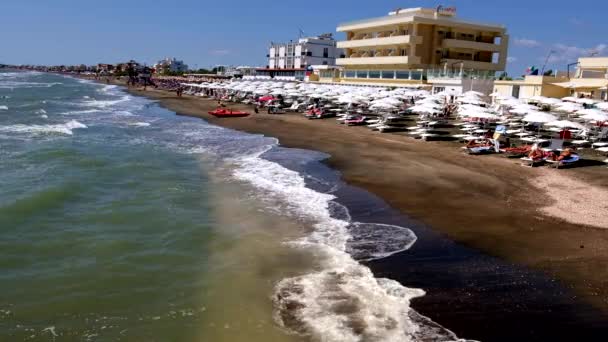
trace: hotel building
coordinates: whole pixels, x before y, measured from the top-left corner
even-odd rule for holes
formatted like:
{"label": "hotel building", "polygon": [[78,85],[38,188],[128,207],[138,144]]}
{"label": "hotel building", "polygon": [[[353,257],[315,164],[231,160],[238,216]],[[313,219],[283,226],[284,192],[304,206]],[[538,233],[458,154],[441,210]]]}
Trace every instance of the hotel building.
{"label": "hotel building", "polygon": [[496,72],[505,70],[509,37],[504,26],[467,21],[456,18],[456,9],[439,6],[435,9],[418,8],[402,9],[390,12],[388,16],[339,24],[337,31],[346,34],[346,40],[338,42],[337,47],[344,49],[345,57],[336,59],[336,64],[344,68],[342,72],[342,82],[358,83],[404,84],[421,83],[425,80],[432,81],[438,79],[493,78]]}
{"label": "hotel building", "polygon": [[336,58],[342,57],[342,51],[336,47],[337,43],[331,34],[325,34],[314,37],[300,38],[297,42],[281,43],[271,43],[268,55],[268,64],[266,68],[257,69],[257,75],[281,79],[287,79],[304,80],[308,68],[313,65],[327,65],[331,66],[335,65]]}

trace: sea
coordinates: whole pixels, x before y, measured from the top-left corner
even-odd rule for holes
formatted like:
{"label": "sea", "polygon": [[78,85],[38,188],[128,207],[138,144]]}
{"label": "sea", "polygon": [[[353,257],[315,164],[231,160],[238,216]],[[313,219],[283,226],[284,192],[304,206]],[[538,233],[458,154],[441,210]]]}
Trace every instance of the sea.
{"label": "sea", "polygon": [[329,156],[318,152],[281,147],[277,139],[222,128],[198,119],[179,116],[149,99],[130,95],[119,87],[55,74],[0,70],[0,341],[400,341],[460,341],[454,333],[411,309],[410,301],[425,296],[425,291],[391,279],[376,277],[367,265],[399,253],[408,253],[418,236],[406,226],[353,220],[352,210],[340,202],[335,194],[345,187],[339,174],[321,162]]}

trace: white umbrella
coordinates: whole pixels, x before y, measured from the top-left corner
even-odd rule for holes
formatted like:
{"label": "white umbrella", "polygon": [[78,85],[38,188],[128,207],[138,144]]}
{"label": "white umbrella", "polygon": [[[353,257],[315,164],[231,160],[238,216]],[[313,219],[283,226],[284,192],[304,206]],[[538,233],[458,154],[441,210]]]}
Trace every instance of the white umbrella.
{"label": "white umbrella", "polygon": [[480,92],[476,91],[468,91],[464,93],[461,95],[466,96],[476,96],[480,97],[485,95],[484,94]]}
{"label": "white umbrella", "polygon": [[562,101],[558,99],[552,98],[546,98],[540,101],[542,104],[549,105],[557,105],[561,103],[562,103]]}
{"label": "white umbrella", "polygon": [[583,115],[582,118],[589,121],[597,121],[601,122],[608,121],[608,113],[603,112],[598,110],[598,111],[588,113]]}
{"label": "white umbrella", "polygon": [[538,123],[547,123],[556,121],[559,119],[554,115],[542,112],[531,112],[523,118],[523,121],[527,122]]}
{"label": "white umbrella", "polygon": [[576,111],[576,114],[583,115],[581,116],[596,115],[606,115],[606,112],[602,111],[598,109],[593,109],[583,109]]}
{"label": "white umbrella", "polygon": [[579,123],[566,120],[560,120],[562,121],[557,121],[551,122],[547,124],[549,126],[558,127],[563,129],[568,128],[581,129],[585,129],[585,126]]}
{"label": "white umbrella", "polygon": [[596,104],[596,107],[602,110],[607,111],[608,111],[608,102],[602,102],[604,103],[600,103]]}
{"label": "white umbrella", "polygon": [[554,108],[555,111],[559,111],[572,113],[578,111],[582,109],[582,106],[578,104],[570,102],[565,102],[561,104]]}
{"label": "white umbrella", "polygon": [[498,115],[486,112],[468,112],[461,115],[473,118],[485,119],[492,120],[497,120],[501,118]]}
{"label": "white umbrella", "polygon": [[441,112],[441,109],[432,106],[426,105],[422,104],[424,105],[418,105],[408,108],[411,112],[418,113],[437,113]]}
{"label": "white umbrella", "polygon": [[591,105],[596,103],[597,101],[595,100],[583,98],[579,99],[576,99],[575,102],[583,104]]}

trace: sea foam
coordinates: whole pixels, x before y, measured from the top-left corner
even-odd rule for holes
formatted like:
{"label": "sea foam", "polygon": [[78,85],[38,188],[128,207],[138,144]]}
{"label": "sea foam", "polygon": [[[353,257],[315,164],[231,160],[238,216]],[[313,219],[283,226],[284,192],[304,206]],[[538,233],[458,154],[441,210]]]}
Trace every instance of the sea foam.
{"label": "sea foam", "polygon": [[300,218],[314,221],[314,231],[304,238],[289,243],[297,247],[310,249],[322,257],[321,268],[316,272],[282,280],[276,285],[274,297],[275,319],[279,325],[292,332],[312,337],[315,340],[343,342],[350,341],[414,341],[430,339],[434,341],[453,341],[458,339],[454,334],[415,312],[410,306],[410,299],[425,295],[424,290],[407,288],[392,280],[375,278],[370,269],[356,261],[381,258],[406,250],[416,242],[416,236],[411,230],[401,227],[368,223],[351,222],[347,209],[336,202],[333,195],[315,191],[307,187],[305,180],[299,173],[262,158],[262,153],[237,159],[238,168],[234,172],[235,178],[252,184],[257,188],[259,196],[279,198],[287,204],[286,211]]}
{"label": "sea foam", "polygon": [[84,129],[89,127],[75,120],[72,120],[64,124],[46,125],[25,125],[21,124],[6,126],[0,126],[0,132],[28,133],[39,134],[49,134],[56,133],[68,135],[73,135],[73,129]]}

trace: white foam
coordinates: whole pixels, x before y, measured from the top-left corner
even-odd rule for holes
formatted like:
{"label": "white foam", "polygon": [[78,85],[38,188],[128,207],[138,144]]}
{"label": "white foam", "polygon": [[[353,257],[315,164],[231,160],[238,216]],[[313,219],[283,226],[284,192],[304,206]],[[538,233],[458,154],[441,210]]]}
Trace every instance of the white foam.
{"label": "white foam", "polygon": [[0,110],[8,110],[8,107],[5,105],[0,105]]}
{"label": "white foam", "polygon": [[46,125],[25,125],[21,124],[6,126],[0,126],[0,132],[28,133],[39,134],[47,134],[56,133],[68,135],[73,135],[73,129],[84,129],[89,127],[75,120],[72,120],[64,124]]}
{"label": "white foam", "polygon": [[[299,173],[287,169],[278,164],[260,158],[262,153],[238,159],[238,169],[234,171],[235,178],[252,183],[263,197],[278,198],[287,204],[287,212],[314,222],[314,231],[309,236],[291,243],[302,248],[309,248],[321,257],[321,268],[317,272],[283,280],[277,284],[274,298],[275,310],[275,319],[279,325],[293,332],[310,336],[315,340],[340,342],[363,341],[418,341],[431,332],[435,341],[456,340],[455,335],[434,323],[430,329],[424,323],[431,321],[414,312],[410,306],[410,299],[425,295],[423,290],[407,288],[395,281],[387,279],[376,279],[370,269],[356,261],[349,251],[356,256],[358,248],[363,247],[361,255],[367,259],[384,257],[408,249],[416,240],[414,233],[402,227],[347,222],[351,217],[335,208],[334,195],[320,193],[306,187],[305,180]],[[389,243],[371,251],[367,248],[373,243]],[[386,233],[366,232],[365,228],[382,230]],[[341,219],[335,218],[331,211],[338,213]],[[425,319],[412,319],[419,316]]]}
{"label": "white foam", "polygon": [[36,113],[37,114],[44,114],[48,113],[45,111],[47,110],[42,109],[36,110],[35,114]]}
{"label": "white foam", "polygon": [[89,107],[105,108],[127,101],[131,100],[131,96],[127,95],[123,95],[120,99],[116,100],[95,100],[95,99],[88,101],[83,102],[77,104],[82,106]]}
{"label": "white foam", "polygon": [[151,124],[147,122],[135,122],[137,123],[133,123],[132,126],[141,127],[149,127]]}
{"label": "white foam", "polygon": [[48,119],[48,115],[44,114],[39,116],[44,119]]}
{"label": "white foam", "polygon": [[58,82],[45,83],[41,82],[30,82],[8,81],[1,81],[0,84],[0,88],[6,89],[25,88],[49,88],[54,86],[63,84],[64,83]]}
{"label": "white foam", "polygon": [[69,111],[61,113],[59,114],[63,115],[73,115],[86,114],[99,112],[102,110],[98,109],[90,109],[86,110]]}

